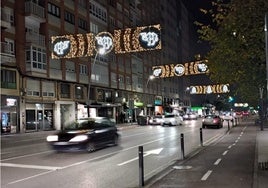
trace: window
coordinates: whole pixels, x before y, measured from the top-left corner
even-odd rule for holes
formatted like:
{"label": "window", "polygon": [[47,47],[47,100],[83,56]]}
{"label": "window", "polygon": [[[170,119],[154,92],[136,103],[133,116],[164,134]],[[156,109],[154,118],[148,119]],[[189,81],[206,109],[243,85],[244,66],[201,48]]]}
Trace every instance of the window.
{"label": "window", "polygon": [[40,96],[40,82],[37,80],[27,79],[26,83],[27,87],[27,95],[30,96]]}
{"label": "window", "polygon": [[68,84],[62,83],[61,86],[61,98],[70,98],[70,85]]}
{"label": "window", "polygon": [[78,27],[82,29],[87,30],[87,23],[84,19],[80,18],[78,20]]}
{"label": "window", "polygon": [[98,29],[98,25],[94,24],[95,23],[90,22],[90,32],[95,33],[95,34],[99,32]]}
{"label": "window", "polygon": [[86,65],[81,64],[79,65],[80,69],[80,72],[78,72],[82,75],[87,75],[88,74],[87,67]]}
{"label": "window", "polygon": [[60,8],[57,6],[51,3],[48,3],[48,13],[49,13],[57,17],[60,17]]}
{"label": "window", "polygon": [[15,47],[14,40],[13,40],[6,38],[5,39],[5,44],[1,46],[4,52],[14,55],[15,53]]}
{"label": "window", "polygon": [[47,66],[46,59],[46,53],[45,49],[39,48],[40,47],[30,46],[30,48],[26,49],[26,62],[27,64],[31,64],[31,68],[37,69],[46,70]]}
{"label": "window", "polygon": [[12,89],[16,89],[17,85],[16,84],[16,72],[11,70],[6,70],[2,69],[1,72],[1,88]]}
{"label": "window", "polygon": [[55,84],[52,82],[43,82],[42,85],[42,95],[45,97],[54,97],[55,95],[55,88],[54,90]]}
{"label": "window", "polygon": [[100,5],[95,4],[91,3],[90,4],[90,14],[94,15],[96,17],[101,20],[105,22],[107,22],[107,12],[105,8]]}
{"label": "window", "polygon": [[75,22],[75,18],[73,14],[67,11],[65,11],[64,16],[65,21],[70,22],[68,23],[74,24]]}

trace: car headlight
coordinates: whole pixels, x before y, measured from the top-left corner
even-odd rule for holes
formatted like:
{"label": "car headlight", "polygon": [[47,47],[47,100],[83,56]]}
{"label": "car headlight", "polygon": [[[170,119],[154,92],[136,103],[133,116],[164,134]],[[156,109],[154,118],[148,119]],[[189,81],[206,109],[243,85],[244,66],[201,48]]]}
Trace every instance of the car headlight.
{"label": "car headlight", "polygon": [[56,135],[49,135],[49,137],[48,135],[46,139],[47,141],[48,142],[53,142],[58,141],[58,136]]}
{"label": "car headlight", "polygon": [[86,135],[80,135],[76,136],[70,140],[68,141],[71,142],[79,142],[84,141],[88,139],[88,136]]}

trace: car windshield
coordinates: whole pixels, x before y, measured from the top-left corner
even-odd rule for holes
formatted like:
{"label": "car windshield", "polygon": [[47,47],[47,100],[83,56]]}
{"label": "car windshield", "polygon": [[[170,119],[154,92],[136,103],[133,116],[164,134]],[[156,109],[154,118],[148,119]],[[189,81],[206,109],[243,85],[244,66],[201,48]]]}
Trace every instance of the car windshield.
{"label": "car windshield", "polygon": [[94,120],[77,120],[72,122],[71,122],[65,125],[65,130],[79,130],[88,129],[92,129],[94,124]]}
{"label": "car windshield", "polygon": [[65,130],[77,130],[92,129],[100,127],[104,125],[107,126],[115,126],[115,122],[112,120],[107,119],[109,118],[86,118],[84,119],[80,119],[69,123],[65,125]]}
{"label": "car windshield", "polygon": [[218,116],[214,115],[208,115],[204,118],[218,118]]}

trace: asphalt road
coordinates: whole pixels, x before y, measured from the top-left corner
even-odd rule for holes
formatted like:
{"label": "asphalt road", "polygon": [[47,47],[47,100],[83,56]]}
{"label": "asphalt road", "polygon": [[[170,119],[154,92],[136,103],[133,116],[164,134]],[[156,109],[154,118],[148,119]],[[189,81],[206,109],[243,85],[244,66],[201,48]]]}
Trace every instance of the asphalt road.
{"label": "asphalt road", "polygon": [[232,128],[229,134],[227,134],[212,145],[208,146],[197,155],[182,163],[178,163],[171,166],[166,174],[153,183],[151,182],[147,187],[157,188],[160,187],[201,188],[243,188],[252,188],[254,181],[254,165],[257,127],[251,123],[251,125],[247,124],[242,125]]}
{"label": "asphalt road", "polygon": [[[51,150],[46,144],[45,139],[47,132],[39,133],[34,133],[6,136],[1,136],[1,187],[9,187],[32,188],[40,187],[44,188],[59,187],[69,188],[74,187],[89,188],[105,188],[115,188],[138,187],[139,183],[138,147],[143,145],[144,157],[144,175],[145,181],[176,161],[182,159],[180,139],[181,133],[184,133],[185,151],[185,156],[189,155],[200,147],[200,134],[201,120],[196,121],[185,121],[183,126],[172,127],[150,126],[140,126],[133,128],[120,130],[121,140],[119,146],[105,148],[92,153],[81,152],[73,153],[58,153]],[[203,137],[204,145],[211,143],[224,135],[227,131],[226,125],[221,129],[203,129]]]}

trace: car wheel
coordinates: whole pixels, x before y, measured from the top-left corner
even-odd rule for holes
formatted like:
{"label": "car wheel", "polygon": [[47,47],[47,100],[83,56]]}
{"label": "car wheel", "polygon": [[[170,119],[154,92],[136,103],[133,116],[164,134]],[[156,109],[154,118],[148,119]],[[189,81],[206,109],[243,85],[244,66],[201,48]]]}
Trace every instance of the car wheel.
{"label": "car wheel", "polygon": [[95,144],[93,143],[88,143],[86,149],[88,152],[94,152],[96,149]]}
{"label": "car wheel", "polygon": [[202,125],[202,128],[205,128],[205,125]]}

